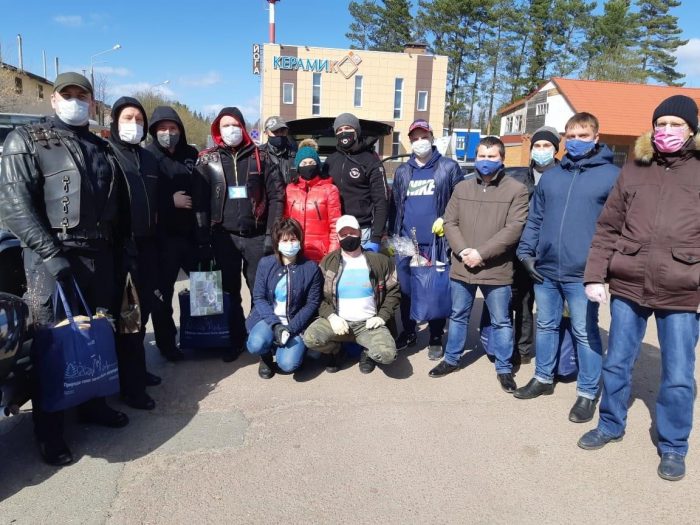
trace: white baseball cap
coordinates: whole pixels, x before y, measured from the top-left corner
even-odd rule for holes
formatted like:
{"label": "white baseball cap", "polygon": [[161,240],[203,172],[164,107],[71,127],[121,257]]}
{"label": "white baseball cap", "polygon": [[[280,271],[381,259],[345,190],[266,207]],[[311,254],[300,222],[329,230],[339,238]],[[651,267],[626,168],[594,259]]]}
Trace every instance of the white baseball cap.
{"label": "white baseball cap", "polygon": [[359,223],[355,217],[351,215],[343,215],[337,220],[336,225],[336,232],[339,233],[343,228],[348,227],[358,230],[361,230]]}

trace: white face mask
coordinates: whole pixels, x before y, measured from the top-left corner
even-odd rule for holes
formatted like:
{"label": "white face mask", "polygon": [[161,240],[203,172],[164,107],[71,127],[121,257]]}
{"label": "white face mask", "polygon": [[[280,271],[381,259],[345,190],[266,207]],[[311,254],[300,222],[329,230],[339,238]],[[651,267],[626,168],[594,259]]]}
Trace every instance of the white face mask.
{"label": "white face mask", "polygon": [[77,126],[82,126],[88,123],[89,117],[89,103],[73,98],[68,100],[59,97],[57,101],[57,107],[56,112],[59,118],[68,125]]}
{"label": "white face mask", "polygon": [[237,126],[227,126],[221,128],[221,133],[222,139],[227,146],[236,147],[242,142],[243,138],[243,134],[241,128]]}
{"label": "white face mask", "polygon": [[426,157],[432,150],[432,146],[431,142],[427,139],[418,139],[411,144],[412,150],[415,155],[420,158]]}
{"label": "white face mask", "polygon": [[140,143],[143,136],[143,126],[140,125],[134,122],[125,122],[118,124],[119,135],[120,139],[127,143],[132,144],[136,144]]}

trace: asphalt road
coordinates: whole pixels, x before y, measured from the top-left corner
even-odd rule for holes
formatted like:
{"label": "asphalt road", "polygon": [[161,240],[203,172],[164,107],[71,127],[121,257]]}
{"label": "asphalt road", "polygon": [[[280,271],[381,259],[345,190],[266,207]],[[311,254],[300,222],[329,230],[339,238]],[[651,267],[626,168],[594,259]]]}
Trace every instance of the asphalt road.
{"label": "asphalt road", "polygon": [[[322,363],[310,362],[294,375],[277,375],[269,381],[257,377],[257,364],[249,355],[227,365],[216,352],[188,353],[188,360],[174,365],[162,360],[154,347],[148,351],[149,369],[163,377],[163,385],[150,390],[158,405],[154,412],[135,412],[114,399],[113,404],[128,412],[133,422],[117,431],[79,425],[71,415],[67,435],[77,462],[61,470],[42,464],[33,442],[30,412],[0,422],[0,523],[466,523],[700,523],[700,441],[696,432],[691,437],[687,479],[672,484],[658,478],[653,420],[659,373],[658,343],[652,322],[636,370],[625,440],[594,452],[579,450],[575,440],[594,425],[568,423],[567,414],[575,398],[575,384],[557,384],[555,395],[528,401],[517,400],[499,390],[493,366],[479,349],[474,328],[459,372],[436,380],[426,375],[434,363],[426,359],[427,332],[421,332],[418,345],[401,354],[395,363],[364,377],[353,360],[335,375],[325,373]],[[524,365],[515,379],[522,385],[531,377],[535,365]],[[605,343],[609,318],[604,307],[600,319]],[[479,300],[473,316],[478,320],[482,304]]]}

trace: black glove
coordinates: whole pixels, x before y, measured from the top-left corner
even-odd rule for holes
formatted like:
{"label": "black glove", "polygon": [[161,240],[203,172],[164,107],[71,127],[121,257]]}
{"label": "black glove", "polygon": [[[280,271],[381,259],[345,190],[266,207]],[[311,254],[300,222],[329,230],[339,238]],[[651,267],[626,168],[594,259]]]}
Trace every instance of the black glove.
{"label": "black glove", "polygon": [[212,248],[210,244],[202,244],[197,247],[197,257],[198,261],[203,267],[209,265],[213,258],[213,253]]}
{"label": "black glove", "polygon": [[69,261],[65,257],[58,255],[44,261],[44,265],[46,269],[55,279],[58,282],[63,286],[72,284],[73,276]]}
{"label": "black glove", "polygon": [[544,281],[544,277],[535,269],[536,259],[533,257],[528,257],[521,260],[523,266],[529,274],[531,279],[537,284],[542,284]]}
{"label": "black glove", "polygon": [[267,256],[273,254],[274,250],[271,236],[270,234],[266,234],[264,240],[263,251],[263,255]]}
{"label": "black glove", "polygon": [[285,325],[279,323],[274,325],[273,330],[275,342],[277,346],[284,347],[287,343],[291,335],[289,331]]}

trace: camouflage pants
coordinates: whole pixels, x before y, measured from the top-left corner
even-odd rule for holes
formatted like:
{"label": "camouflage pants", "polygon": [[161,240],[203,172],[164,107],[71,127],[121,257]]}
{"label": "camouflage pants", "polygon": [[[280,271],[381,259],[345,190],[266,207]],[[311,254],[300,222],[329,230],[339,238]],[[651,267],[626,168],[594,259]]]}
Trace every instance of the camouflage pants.
{"label": "camouflage pants", "polygon": [[323,353],[335,354],[340,350],[340,344],[346,342],[355,342],[365,348],[370,358],[375,361],[382,364],[391,364],[396,358],[397,352],[394,340],[388,328],[384,326],[374,329],[366,329],[365,321],[349,322],[350,332],[345,335],[338,335],[334,333],[329,322],[326,318],[318,318],[306,330],[303,338],[307,348]]}

